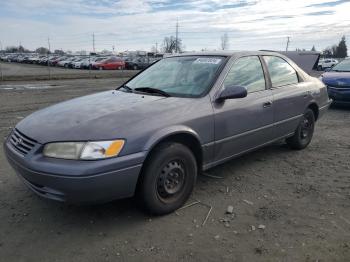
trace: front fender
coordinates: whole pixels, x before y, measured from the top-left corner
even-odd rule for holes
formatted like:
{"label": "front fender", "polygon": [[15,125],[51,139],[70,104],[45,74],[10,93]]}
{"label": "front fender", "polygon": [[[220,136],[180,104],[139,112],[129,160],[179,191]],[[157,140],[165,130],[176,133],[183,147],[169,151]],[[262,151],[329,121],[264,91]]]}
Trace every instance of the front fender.
{"label": "front fender", "polygon": [[184,125],[174,125],[176,126],[167,127],[159,130],[150,137],[145,144],[143,150],[145,151],[149,151],[162,140],[170,136],[178,134],[188,134],[194,136],[199,142],[202,146],[203,143],[200,138],[200,137],[196,131],[189,127]]}

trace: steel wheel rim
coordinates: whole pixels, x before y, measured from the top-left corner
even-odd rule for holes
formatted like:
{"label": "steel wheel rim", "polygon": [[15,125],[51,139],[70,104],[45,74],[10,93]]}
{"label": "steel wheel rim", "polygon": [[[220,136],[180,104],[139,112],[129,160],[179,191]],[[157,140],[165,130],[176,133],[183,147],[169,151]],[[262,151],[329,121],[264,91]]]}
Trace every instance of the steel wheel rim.
{"label": "steel wheel rim", "polygon": [[167,164],[163,166],[158,177],[157,182],[157,194],[161,199],[166,200],[176,197],[183,190],[185,183],[186,174],[184,166],[181,160],[171,160]]}
{"label": "steel wheel rim", "polygon": [[305,140],[309,138],[311,133],[313,129],[313,123],[310,114],[306,114],[308,115],[304,115],[301,125],[301,129],[300,134],[301,139]]}

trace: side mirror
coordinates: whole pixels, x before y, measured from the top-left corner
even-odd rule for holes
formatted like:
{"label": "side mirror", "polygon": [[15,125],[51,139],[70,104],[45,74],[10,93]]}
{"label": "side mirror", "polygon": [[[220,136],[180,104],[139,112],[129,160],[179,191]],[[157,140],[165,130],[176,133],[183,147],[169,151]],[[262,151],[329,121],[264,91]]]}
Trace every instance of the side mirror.
{"label": "side mirror", "polygon": [[225,88],[220,94],[217,99],[219,102],[227,99],[231,99],[242,98],[246,97],[248,93],[246,88],[242,86],[227,86],[229,87],[225,87]]}

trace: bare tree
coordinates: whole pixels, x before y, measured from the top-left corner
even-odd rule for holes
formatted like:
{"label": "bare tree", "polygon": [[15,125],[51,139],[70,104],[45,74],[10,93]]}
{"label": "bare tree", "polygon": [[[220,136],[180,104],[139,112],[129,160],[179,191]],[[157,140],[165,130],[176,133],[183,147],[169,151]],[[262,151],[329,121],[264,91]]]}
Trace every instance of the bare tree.
{"label": "bare tree", "polygon": [[228,34],[226,33],[222,35],[221,38],[221,48],[222,50],[226,50],[229,49],[229,41]]}
{"label": "bare tree", "polygon": [[[178,52],[182,52],[184,48],[182,44],[182,41],[179,37],[176,41],[176,37],[172,36],[168,37],[165,37],[163,41],[162,48],[163,52],[167,53],[171,53],[176,52],[176,47]],[[177,45],[176,43],[177,40]]]}

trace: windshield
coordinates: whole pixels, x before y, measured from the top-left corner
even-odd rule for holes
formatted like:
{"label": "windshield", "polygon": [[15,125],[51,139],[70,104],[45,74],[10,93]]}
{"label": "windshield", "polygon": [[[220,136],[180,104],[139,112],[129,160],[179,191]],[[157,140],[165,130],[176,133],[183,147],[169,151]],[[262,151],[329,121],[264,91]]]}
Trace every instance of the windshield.
{"label": "windshield", "polygon": [[347,60],[344,60],[336,65],[331,69],[331,71],[346,72],[350,72],[350,59],[345,59]]}
{"label": "windshield", "polygon": [[218,70],[225,60],[225,57],[205,56],[186,56],[182,57],[172,57],[163,59],[151,66],[131,80],[125,84],[132,89],[139,88],[145,88],[145,87],[157,89],[164,91],[172,96],[197,97],[206,92],[214,78]]}

